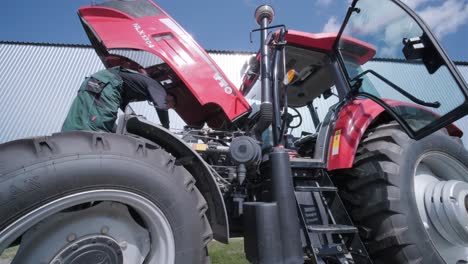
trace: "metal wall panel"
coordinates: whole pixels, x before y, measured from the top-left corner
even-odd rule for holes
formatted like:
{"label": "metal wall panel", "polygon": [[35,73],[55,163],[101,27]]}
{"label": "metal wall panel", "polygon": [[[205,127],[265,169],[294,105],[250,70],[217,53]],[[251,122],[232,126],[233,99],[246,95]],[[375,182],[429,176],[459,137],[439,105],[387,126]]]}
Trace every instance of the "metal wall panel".
{"label": "metal wall panel", "polygon": [[[0,143],[21,138],[46,135],[60,131],[61,125],[68,111],[70,105],[84,77],[104,67],[91,46],[4,42],[0,42]],[[243,65],[251,55],[246,53],[220,52],[214,51],[208,53],[226,74],[236,87],[240,86],[240,72]],[[134,110],[152,122],[159,123],[158,119],[153,107],[146,102],[132,103]],[[298,136],[303,131],[314,132],[314,126],[306,108],[300,110],[304,117],[302,127],[293,131],[294,135]],[[396,74],[395,67],[398,62],[388,61],[375,61],[367,63],[373,67],[378,67],[380,71]],[[337,101],[332,97],[326,101],[315,100],[314,105],[318,112],[319,116],[323,117],[331,105]],[[171,122],[171,129],[183,129],[184,123],[174,110],[170,110]],[[456,123],[464,132],[468,130],[468,116]],[[466,81],[468,79],[468,65],[457,66]],[[405,74],[417,78],[418,72],[423,69],[413,68]],[[146,57],[140,59],[140,53],[130,54],[139,60],[145,60]],[[154,59],[149,59],[148,64],[155,63]],[[468,144],[468,131],[467,135],[463,139]],[[420,88],[424,92],[422,84]]]}
{"label": "metal wall panel", "polygon": [[[60,131],[62,123],[81,83],[84,78],[104,67],[94,50],[89,46],[28,43],[0,42],[0,130],[0,143],[22,138],[47,135]],[[222,69],[230,80],[238,87],[240,83],[240,70],[249,55],[232,53],[224,55],[220,52],[211,52],[209,53]],[[137,113],[142,115],[152,122],[159,123],[155,110],[147,102],[131,103],[131,105]],[[123,55],[127,55],[132,58],[150,65],[161,62],[156,58],[149,57],[142,53],[125,50],[115,50],[114,52]],[[170,110],[171,129],[182,129],[185,124],[175,111]]]}
{"label": "metal wall panel", "polygon": [[1,115],[0,142],[8,141],[19,138],[51,134],[60,130],[63,121],[80,84],[84,77],[102,68],[102,64],[92,48],[78,46],[36,45],[0,43],[0,111]]}

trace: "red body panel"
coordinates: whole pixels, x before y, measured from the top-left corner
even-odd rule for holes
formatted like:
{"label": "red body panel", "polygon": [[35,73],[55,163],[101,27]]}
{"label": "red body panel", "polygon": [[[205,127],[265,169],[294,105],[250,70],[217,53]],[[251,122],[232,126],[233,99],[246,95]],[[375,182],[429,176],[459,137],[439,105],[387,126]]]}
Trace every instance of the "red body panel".
{"label": "red body panel", "polygon": [[[104,46],[95,50],[99,51],[115,49],[134,49],[146,51],[159,56],[175,72],[177,80],[172,81],[182,83],[169,91],[177,96],[178,103],[176,110],[185,122],[190,125],[201,125],[204,121],[213,127],[219,127],[250,111],[250,106],[244,98],[211,58],[195,41],[191,36],[160,8],[161,14],[148,17],[135,18],[116,10],[104,7],[92,6],[80,8],[79,14],[90,27],[98,40],[98,45]],[[107,59],[104,54],[99,54],[103,60]]]}
{"label": "red body panel", "polygon": [[[353,164],[356,152],[362,137],[371,123],[381,114],[386,110],[375,102],[369,99],[359,99],[351,102],[342,108],[337,119],[334,130],[331,137],[328,155],[328,166],[327,168],[329,171],[339,169],[351,168]],[[446,128],[451,136],[461,137],[464,133],[452,123]],[[401,102],[389,100],[384,101],[390,106],[403,106],[418,107],[417,105]],[[427,111],[428,110],[422,107],[421,110]]]}
{"label": "red body panel", "polygon": [[[296,45],[301,46],[312,49],[317,49],[325,51],[330,51],[333,49],[333,45],[337,37],[337,33],[321,33],[315,34],[292,30],[288,30],[286,36],[286,40],[289,45]],[[341,39],[356,48],[356,54],[348,54],[354,57],[359,64],[361,65],[368,61],[374,57],[376,53],[375,48],[369,44],[354,38],[343,35]]]}
{"label": "red body panel", "polygon": [[[293,30],[288,30],[285,36],[288,45],[302,47],[306,49],[319,50],[325,53],[333,51],[333,45],[337,37],[337,33],[321,33],[315,34]],[[344,35],[341,39],[345,41],[354,48],[355,53],[346,55],[353,57],[360,66],[370,60],[375,56],[376,52],[375,48],[367,43]],[[241,87],[241,91],[243,95],[247,95],[250,91],[252,87],[259,75],[258,74],[244,75],[243,83]],[[259,66],[261,57],[260,53],[257,53],[256,62]],[[279,31],[275,32],[279,34]]]}
{"label": "red body panel", "polygon": [[357,148],[363,135],[368,127],[375,118],[385,110],[382,107],[376,103],[370,100],[355,100],[342,108],[339,114],[329,146],[328,170],[348,168],[352,167]]}

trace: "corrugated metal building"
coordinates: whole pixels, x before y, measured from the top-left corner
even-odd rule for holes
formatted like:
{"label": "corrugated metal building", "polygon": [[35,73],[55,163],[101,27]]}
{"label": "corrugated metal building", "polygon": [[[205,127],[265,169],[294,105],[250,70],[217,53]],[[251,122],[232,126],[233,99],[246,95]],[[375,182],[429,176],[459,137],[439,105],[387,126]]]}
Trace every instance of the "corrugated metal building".
{"label": "corrugated metal building", "polygon": [[[104,67],[91,46],[83,45],[72,45],[33,43],[0,42],[0,143],[16,139],[34,136],[48,135],[59,131],[73,99],[84,77],[88,76]],[[243,53],[216,51],[209,51],[209,54],[216,62],[236,86],[240,86],[240,72],[243,65],[250,56],[250,53]],[[383,75],[394,75],[399,73],[395,71],[396,64],[401,62],[386,60],[377,60],[366,64],[378,69]],[[154,108],[144,102],[131,104],[135,111],[152,121],[158,123]],[[183,129],[184,123],[174,111],[170,110],[171,120],[171,129]],[[407,65],[406,75],[418,77],[418,71],[424,70],[421,66]],[[468,117],[456,123],[465,131],[464,143],[468,143]],[[314,102],[320,115],[324,115],[328,109],[329,102]],[[312,121],[304,108],[304,129],[313,130]],[[468,63],[458,63],[458,67],[464,78],[468,81]],[[424,91],[424,86],[421,82],[421,91]],[[294,134],[299,134],[300,130],[296,130]]]}
{"label": "corrugated metal building", "polygon": [[[0,143],[20,138],[45,135],[60,131],[62,123],[81,83],[85,77],[99,70],[105,68],[91,46],[83,45],[69,45],[34,43],[0,42],[0,114]],[[246,53],[220,52],[214,51],[209,53],[236,86],[240,85],[240,69],[250,54]],[[153,107],[149,106],[146,102],[132,103],[133,109],[139,114],[144,115],[148,120],[158,123],[158,119]],[[171,123],[171,129],[183,129],[184,123],[174,111],[170,109]]]}

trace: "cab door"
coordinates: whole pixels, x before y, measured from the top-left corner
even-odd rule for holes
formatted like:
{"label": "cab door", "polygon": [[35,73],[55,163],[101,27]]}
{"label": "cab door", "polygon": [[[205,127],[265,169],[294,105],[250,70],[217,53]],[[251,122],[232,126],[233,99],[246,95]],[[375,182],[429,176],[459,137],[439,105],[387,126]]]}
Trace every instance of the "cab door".
{"label": "cab door", "polygon": [[[359,98],[367,98],[375,101],[390,113],[400,124],[411,138],[420,139],[448,125],[464,116],[468,113],[468,106],[467,102],[468,94],[467,86],[460,74],[424,21],[412,10],[399,0],[354,0],[351,5],[335,44],[335,48],[346,75],[352,94]],[[359,47],[348,41],[349,37],[355,38],[372,45],[376,52],[375,58],[369,61],[359,60],[356,56],[359,52]]]}

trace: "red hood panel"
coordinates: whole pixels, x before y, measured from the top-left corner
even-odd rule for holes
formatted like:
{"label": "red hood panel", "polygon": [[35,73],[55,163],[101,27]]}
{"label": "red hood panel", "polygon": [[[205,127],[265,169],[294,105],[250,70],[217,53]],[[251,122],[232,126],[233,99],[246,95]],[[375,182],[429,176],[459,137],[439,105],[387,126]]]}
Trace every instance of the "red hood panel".
{"label": "red hood panel", "polygon": [[149,52],[159,57],[169,66],[173,74],[168,77],[176,84],[167,89],[168,92],[177,96],[177,104],[176,111],[188,125],[200,125],[205,121],[212,127],[223,127],[250,110],[250,106],[236,88],[206,52],[196,42],[192,37],[165,12],[151,2],[161,12],[157,15],[136,18],[114,9],[100,6],[89,6],[80,8],[79,13],[89,37],[94,47],[106,66],[111,67],[109,50],[116,49],[134,49]]}

